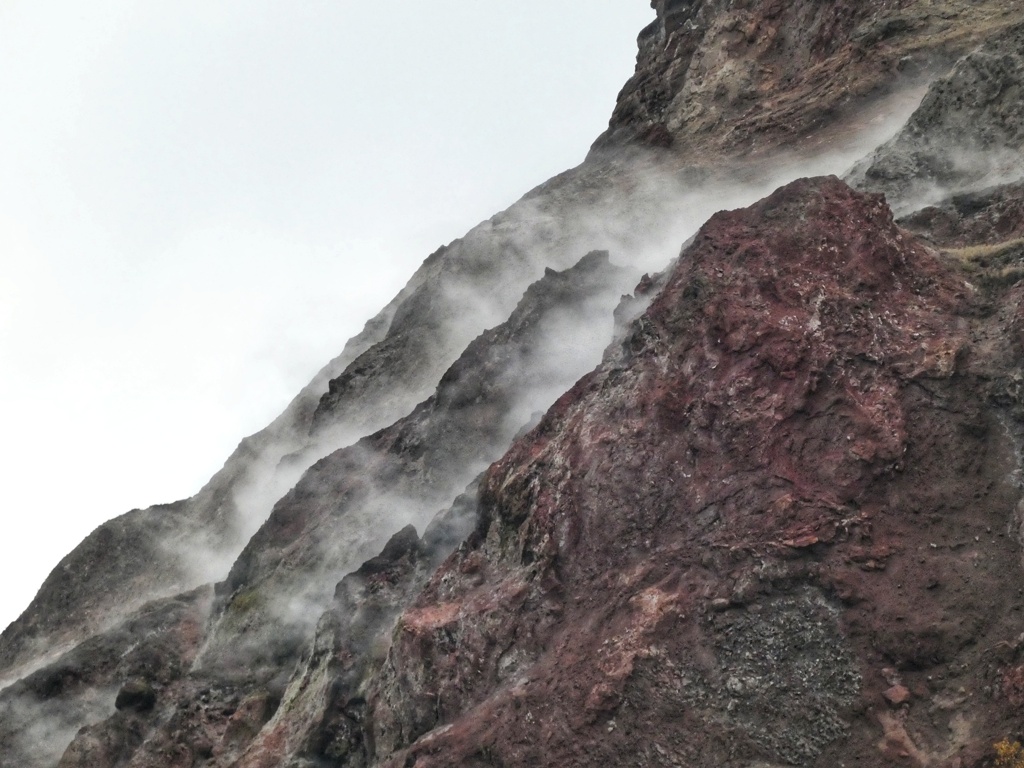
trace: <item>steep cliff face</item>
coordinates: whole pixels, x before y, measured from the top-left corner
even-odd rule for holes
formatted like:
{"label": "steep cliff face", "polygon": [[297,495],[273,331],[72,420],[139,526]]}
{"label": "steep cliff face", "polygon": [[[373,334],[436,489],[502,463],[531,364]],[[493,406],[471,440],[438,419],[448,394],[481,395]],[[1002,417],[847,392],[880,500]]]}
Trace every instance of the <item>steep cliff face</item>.
{"label": "steep cliff face", "polygon": [[898,212],[917,210],[927,203],[939,201],[955,192],[975,191],[1021,179],[1022,170],[1020,160],[1024,144],[1024,55],[1024,27],[1015,27],[977,49],[956,64],[952,72],[934,84],[910,120],[898,133],[853,170],[850,177],[857,185],[885,193],[890,204]]}
{"label": "steep cliff face", "polygon": [[332,454],[315,464],[280,502],[237,559],[221,589],[228,598],[200,664],[225,672],[235,667],[248,676],[265,663],[268,678],[279,672],[283,656],[296,654],[329,603],[335,583],[381,549],[392,531],[410,523],[422,530],[439,509],[447,508],[466,486],[506,449],[513,436],[576,380],[596,365],[611,333],[612,310],[637,277],[632,271],[610,265],[607,252],[593,252],[564,273],[551,270],[528,290],[507,321],[477,337],[441,378],[435,393],[393,425]]}
{"label": "steep cliff face", "polygon": [[604,151],[632,144],[669,148],[683,157],[698,151],[703,161],[721,162],[782,147],[807,148],[827,142],[834,134],[849,131],[868,101],[937,73],[982,41],[998,38],[1006,27],[1020,21],[1020,8],[1011,0],[939,0],[879,0],[874,2],[798,0],[651,0],[658,18],[640,34],[637,71],[620,93],[609,128],[595,143],[594,150]]}
{"label": "steep cliff face", "polygon": [[[404,289],[265,431],[248,438],[196,498],[127,514],[100,527],[54,571],[27,612],[0,637],[0,766],[290,768],[471,765],[889,766],[987,767],[995,740],[1016,737],[1024,694],[1021,452],[1024,445],[1024,189],[1021,185],[1020,39],[1024,10],[1011,2],[658,0],[656,22],[641,34],[637,69],[589,158],[427,259]],[[891,119],[897,104],[910,118],[850,170],[852,151]],[[798,179],[749,204],[810,168],[846,175]]]}
{"label": "steep cliff face", "polygon": [[[41,723],[69,739],[82,721],[102,722],[77,737],[61,765],[97,765],[98,755],[130,755],[141,764],[160,765],[169,749],[198,759],[214,748],[223,761],[247,743],[272,712],[306,640],[313,635],[319,616],[331,607],[336,582],[381,548],[392,531],[411,521],[422,528],[504,450],[517,431],[598,361],[612,330],[612,310],[638,277],[630,270],[612,265],[606,252],[593,252],[564,272],[550,270],[527,290],[507,321],[477,337],[442,377],[435,394],[393,425],[320,460],[281,501],[235,562],[214,603],[207,597],[188,652],[163,653],[139,674],[145,687],[159,693],[162,717],[171,716],[164,730],[152,710],[148,719],[111,711],[117,694],[133,682],[132,669],[107,660],[163,638],[162,633],[134,616],[63,655],[27,679],[71,678],[73,686],[13,687],[4,693],[12,716],[0,728],[0,766],[44,764],[33,751],[33,728]],[[430,529],[429,543],[435,565],[473,528],[472,514],[447,514]],[[252,719],[241,732],[225,721],[239,709]],[[48,718],[27,715],[37,703],[39,712],[69,712]],[[139,738],[123,739],[128,724]],[[182,632],[169,620],[164,633]],[[94,704],[90,710],[76,703],[80,697]]]}
{"label": "steep cliff face", "polygon": [[860,196],[834,178],[796,182],[749,209],[713,217],[682,256],[668,281],[616,356],[578,384],[489,471],[482,484],[478,533],[438,571],[395,628],[393,648],[369,697],[374,740],[386,765],[593,765],[595,761],[650,765],[884,765],[902,757],[930,765],[989,745],[1014,727],[1010,690],[1024,599],[1004,578],[1019,567],[1017,453],[1020,428],[1008,395],[1019,372],[1020,289],[982,295],[968,283],[957,261],[941,257],[896,227],[881,196]]}
{"label": "steep cliff face", "polygon": [[[27,610],[0,635],[0,680],[29,671],[40,662],[95,632],[102,632],[150,600],[171,596],[223,575],[218,564],[240,548],[248,533],[269,513],[269,505],[301,475],[302,466],[281,466],[282,457],[311,446],[309,431],[316,405],[329,379],[344,370],[355,358],[382,339],[399,304],[420,279],[419,275],[348,344],[340,356],[329,363],[267,428],[243,440],[221,469],[193,498],[126,513],[98,527],[52,571]],[[392,411],[383,406],[397,395],[377,392],[363,401],[367,414],[381,413],[383,420],[376,426],[385,426]],[[424,386],[411,379],[410,387]]]}
{"label": "steep cliff face", "polygon": [[52,572],[27,611],[0,638],[0,679],[25,672],[42,656],[105,629],[148,600],[167,597],[225,577],[232,562],[280,499],[314,463],[335,450],[394,423],[430,395],[442,375],[476,336],[507,318],[527,287],[548,269],[565,270],[590,250],[613,248],[635,254],[643,244],[678,242],[679,223],[668,213],[681,190],[678,182],[652,164],[638,169],[603,164],[559,177],[429,257],[400,294],[304,389],[283,414],[262,432],[246,438],[217,475],[193,498],[125,514],[99,527]]}

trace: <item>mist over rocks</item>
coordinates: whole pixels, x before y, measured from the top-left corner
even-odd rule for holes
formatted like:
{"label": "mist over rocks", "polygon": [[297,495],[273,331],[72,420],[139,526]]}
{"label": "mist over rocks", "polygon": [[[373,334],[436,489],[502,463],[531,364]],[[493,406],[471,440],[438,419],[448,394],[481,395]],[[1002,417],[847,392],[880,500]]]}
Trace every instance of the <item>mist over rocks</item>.
{"label": "mist over rocks", "polygon": [[858,126],[865,104],[895,89],[930,80],[982,41],[999,39],[1007,28],[1020,21],[1020,9],[1013,0],[876,0],[868,3],[857,0],[651,0],[658,19],[640,33],[637,71],[621,90],[608,130],[594,143],[594,154],[634,145],[668,148],[672,153],[722,163],[787,147],[803,150],[827,145]]}
{"label": "mist over rocks", "polygon": [[951,73],[933,84],[919,107],[898,134],[875,151],[851,172],[850,179],[855,186],[884,192],[896,212],[902,214],[939,201],[955,193],[965,193],[1020,180],[1023,172],[1020,161],[1024,145],[1024,27],[1015,27],[988,41],[957,63]]}
{"label": "mist over rocks", "polygon": [[[151,602],[108,631],[96,633],[65,653],[56,653],[50,662],[0,691],[0,767],[9,768],[31,765],[55,765],[62,756],[61,765],[105,765],[130,755],[141,744],[149,723],[131,707],[116,706],[126,688],[147,689],[154,697],[154,703],[173,697],[174,685],[193,663],[214,596],[209,586],[176,597]],[[86,728],[96,723],[113,723],[106,727]],[[68,748],[73,739],[77,744],[73,750]],[[138,695],[127,699],[138,703]]]}
{"label": "mist over rocks", "polygon": [[342,354],[328,364],[269,427],[244,439],[219,473],[193,498],[128,513],[101,525],[52,572],[25,613],[0,635],[0,678],[17,671],[42,653],[106,628],[130,610],[152,600],[224,578],[234,559],[280,499],[317,460],[395,422],[429,396],[444,372],[475,337],[507,318],[528,286],[549,268],[566,269],[590,250],[614,247],[641,263],[661,263],[660,253],[680,238],[691,222],[681,223],[669,214],[683,190],[676,179],[656,166],[601,164],[555,179],[428,258],[395,299],[350,340]]}
{"label": "mist over rocks", "polygon": [[422,531],[439,509],[446,508],[504,449],[534,413],[546,410],[556,397],[597,364],[612,332],[612,313],[621,296],[640,277],[633,271],[612,265],[606,252],[593,252],[565,272],[550,271],[528,288],[508,320],[476,338],[441,378],[434,394],[391,426],[319,460],[280,502],[234,563],[226,581],[220,587],[227,599],[199,663],[200,668],[233,669],[256,677],[264,665],[270,678],[280,670],[282,656],[297,654],[334,592],[334,584],[382,547],[392,531],[410,524]]}
{"label": "mist over rocks", "polygon": [[[947,461],[981,461],[976,448],[945,437],[950,415],[914,397],[916,379],[938,389],[954,388],[952,359],[967,339],[958,317],[969,309],[968,289],[956,271],[898,231],[881,196],[860,196],[833,178],[794,182],[750,209],[716,215],[700,232],[621,350],[581,383],[486,473],[480,496],[484,526],[435,576],[398,624],[371,718],[383,765],[660,763],[658,747],[690,765],[836,763],[830,745],[847,737],[880,645],[898,666],[917,651],[883,624],[852,634],[839,625],[882,610],[913,624],[918,606],[877,592],[844,602],[837,585],[851,578],[869,592],[848,552],[892,541],[914,561],[919,550],[894,507],[933,504],[910,467],[910,446]],[[1000,496],[995,506],[1011,509],[1016,493],[1003,467],[991,466],[975,480]],[[971,587],[998,591],[999,567],[993,564]],[[761,662],[750,654],[769,640],[777,648]],[[1002,563],[1016,558],[1013,543],[1003,541]],[[728,611],[712,610],[712,599],[725,599]],[[959,398],[974,401],[967,381]],[[426,690],[435,698],[433,709],[423,705]],[[973,515],[973,497],[959,514]]]}
{"label": "mist over rocks", "polygon": [[1024,660],[1021,576],[1024,272],[1019,43],[1024,9],[1006,0],[751,1],[657,0],[657,21],[640,34],[637,68],[587,159],[427,258],[406,286],[264,431],[247,438],[197,497],[124,515],[100,527],[49,576],[32,605],[0,638],[0,766],[288,768],[595,765],[988,767],[995,741],[1019,738]]}
{"label": "mist over rocks", "polygon": [[955,194],[933,206],[926,206],[900,219],[901,225],[913,232],[927,236],[932,242],[945,247],[993,246],[1024,237],[1024,184],[1016,183],[993,187],[976,192]]}

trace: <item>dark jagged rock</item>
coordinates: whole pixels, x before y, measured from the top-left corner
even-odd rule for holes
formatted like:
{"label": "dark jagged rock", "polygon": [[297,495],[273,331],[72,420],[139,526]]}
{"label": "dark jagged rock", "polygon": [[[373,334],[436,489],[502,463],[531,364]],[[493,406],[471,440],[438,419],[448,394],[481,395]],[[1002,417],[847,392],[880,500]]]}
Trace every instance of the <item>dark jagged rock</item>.
{"label": "dark jagged rock", "polygon": [[[328,364],[269,427],[244,439],[222,468],[192,499],[131,511],[102,524],[56,566],[26,611],[0,635],[0,677],[26,671],[37,657],[112,627],[132,611],[154,599],[168,597],[224,575],[215,564],[239,548],[239,538],[268,511],[252,499],[284,491],[301,468],[278,473],[274,469],[282,457],[310,444],[309,429],[317,400],[328,379],[344,369],[352,359],[381,338],[404,295],[404,291],[347,344],[344,353]],[[377,402],[363,402],[368,412],[374,412]]]}
{"label": "dark jagged rock", "polygon": [[381,547],[398,522],[425,526],[437,509],[450,504],[463,488],[502,452],[531,413],[546,406],[598,361],[612,330],[612,311],[625,288],[636,280],[632,272],[611,265],[606,252],[593,252],[568,271],[549,271],[528,289],[507,321],[477,337],[441,378],[435,394],[394,425],[320,460],[282,500],[236,561],[223,588],[229,597],[201,663],[251,674],[262,664],[277,670],[281,659],[298,652],[332,593],[334,583]]}
{"label": "dark jagged rock", "polygon": [[[624,288],[637,280],[632,271],[611,265],[606,252],[592,252],[563,273],[550,270],[529,288],[506,322],[478,337],[442,378],[434,395],[392,426],[319,462],[281,503],[236,563],[222,589],[222,605],[204,622],[201,653],[189,670],[179,670],[154,700],[159,721],[142,726],[143,740],[117,741],[127,721],[122,711],[82,732],[69,749],[66,766],[85,765],[110,744],[130,744],[132,765],[159,767],[170,753],[187,760],[209,758],[224,766],[267,749],[264,728],[271,734],[280,732],[273,715],[285,706],[284,731],[297,730],[290,707],[309,706],[309,681],[302,677],[298,693],[286,685],[296,663],[317,678],[324,663],[331,674],[315,717],[301,722],[318,727],[287,742],[312,756],[338,752],[347,741],[324,734],[348,717],[355,683],[386,645],[391,623],[441,561],[475,526],[475,499],[463,496],[431,522],[432,511],[454,499],[468,481],[503,451],[526,417],[545,405],[597,362],[612,331],[612,312]],[[387,538],[392,522],[404,515],[427,527],[421,541],[410,526]],[[335,582],[384,544],[383,551],[335,586]],[[120,710],[140,711],[139,701],[126,699],[122,688]],[[299,658],[311,635],[314,647],[310,657]]]}
{"label": "dark jagged rock", "polygon": [[914,82],[961,56],[983,40],[998,39],[1004,28],[1021,20],[1021,8],[1011,0],[886,0],[867,2],[856,0],[651,0],[658,18],[640,34],[636,72],[621,92],[608,129],[593,146],[598,153],[632,145],[672,148],[674,153],[728,162],[743,154],[788,146],[809,150],[856,126],[866,104],[902,81]]}
{"label": "dark jagged rock", "polygon": [[1018,183],[1004,185],[972,193],[957,194],[935,206],[928,206],[901,219],[900,224],[914,233],[925,236],[938,245],[948,248],[963,248],[975,246],[991,246],[1024,237],[1024,184]]}
{"label": "dark jagged rock", "polygon": [[857,186],[885,193],[894,210],[902,214],[940,200],[952,193],[979,189],[1008,181],[1019,181],[1022,173],[1020,158],[1024,145],[1024,26],[1019,26],[996,38],[958,62],[951,73],[931,86],[920,106],[899,133],[855,168],[850,178]]}
{"label": "dark jagged rock", "polygon": [[410,525],[391,538],[381,553],[341,580],[336,587],[334,604],[320,619],[311,649],[303,658],[287,689],[280,716],[268,724],[238,762],[238,768],[259,768],[279,765],[290,756],[316,764],[366,766],[374,762],[375,750],[367,718],[366,688],[378,673],[389,648],[396,617],[411,604],[432,573],[458,543],[464,540],[477,525],[476,483],[449,509],[434,518],[421,540]]}
{"label": "dark jagged rock", "polygon": [[131,709],[140,712],[147,712],[153,709],[156,703],[156,692],[146,680],[138,678],[132,678],[118,691],[115,701],[115,708],[119,710]]}
{"label": "dark jagged rock", "polygon": [[[148,604],[118,625],[81,643],[0,692],[0,767],[19,768],[32,765],[54,765],[74,738],[75,743],[61,763],[62,768],[112,765],[139,746],[152,723],[139,716],[153,708],[145,703],[160,690],[169,690],[189,669],[204,635],[213,590],[201,589],[194,592]],[[107,720],[108,725],[76,734],[84,724]]]}
{"label": "dark jagged rock", "polygon": [[[935,765],[950,756],[979,755],[1011,726],[1013,715],[1000,698],[1000,676],[1015,664],[1024,598],[1003,579],[1019,562],[1016,480],[1021,423],[998,406],[1018,377],[1021,291],[1003,292],[1000,311],[983,310],[958,268],[896,228],[880,196],[859,196],[834,178],[794,183],[749,210],[717,215],[699,234],[616,358],[582,381],[486,475],[480,499],[486,524],[433,578],[401,620],[387,661],[367,700],[381,765],[682,765],[890,765],[895,759]],[[899,716],[889,715],[883,693],[899,682],[926,701]],[[968,701],[957,692],[969,681],[992,692]],[[970,717],[971,730],[946,727],[958,717]]]}
{"label": "dark jagged rock", "polygon": [[627,250],[664,238],[670,243],[679,224],[670,214],[673,197],[680,192],[680,182],[656,164],[617,163],[612,160],[583,166],[554,178],[428,258],[394,300],[320,372],[270,426],[244,440],[213,479],[191,499],[129,512],[104,523],[54,569],[25,613],[0,635],[0,677],[24,674],[41,655],[107,629],[149,601],[222,579],[248,540],[269,515],[272,507],[318,459],[394,423],[434,392],[440,377],[475,337],[508,317],[525,290],[549,269],[567,270],[587,251],[615,247]]}
{"label": "dark jagged rock", "polygon": [[[1024,700],[1021,456],[1024,455],[1024,220],[1019,172],[1021,117],[1017,94],[1024,6],[1007,0],[657,0],[657,21],[642,33],[636,72],[586,163],[543,184],[509,209],[429,257],[401,292],[266,430],[247,439],[195,498],[134,512],[103,525],[51,573],[30,609],[0,637],[0,768],[381,768],[393,766],[912,766],[919,768],[989,768],[996,740],[1019,738],[1019,708]],[[792,182],[749,208],[717,214],[692,238],[710,211],[748,203],[811,161],[842,173],[891,116],[885,111],[921,97],[904,89],[938,75],[907,127],[857,166],[851,179],[870,192],[885,192],[904,215],[897,226],[882,195],[856,193],[833,176]],[[985,173],[956,166],[942,156],[950,148],[975,152]],[[663,271],[636,279],[606,255]]]}

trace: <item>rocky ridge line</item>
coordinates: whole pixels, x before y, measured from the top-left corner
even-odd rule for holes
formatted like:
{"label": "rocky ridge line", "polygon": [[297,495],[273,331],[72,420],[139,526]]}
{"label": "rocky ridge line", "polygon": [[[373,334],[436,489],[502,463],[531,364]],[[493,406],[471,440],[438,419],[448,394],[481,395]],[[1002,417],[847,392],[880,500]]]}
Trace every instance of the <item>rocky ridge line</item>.
{"label": "rocky ridge line", "polygon": [[658,18],[639,34],[637,71],[620,92],[608,130],[594,143],[595,156],[629,146],[659,147],[706,165],[728,164],[748,155],[765,155],[784,147],[807,151],[832,144],[838,137],[863,129],[864,105],[901,87],[927,81],[982,42],[997,39],[1021,20],[1019,7],[1009,0],[877,0],[872,2],[797,0],[650,0]]}
{"label": "rocky ridge line", "polygon": [[[364,529],[335,518],[367,459],[353,448],[315,465],[250,544],[215,598],[209,586],[125,612],[124,595],[145,599],[182,588],[180,550],[238,538],[248,482],[271,466],[266,488],[285,488],[331,446],[372,430],[366,414],[389,423],[426,395],[488,316],[474,310],[464,327],[459,312],[477,291],[499,289],[504,314],[545,263],[562,268],[582,244],[646,248],[645,228],[670,232],[684,214],[676,188],[716,189],[700,162],[801,143],[808,152],[860,127],[856,109],[902,81],[938,70],[983,39],[998,39],[1024,12],[1007,2],[725,3],[665,1],[642,39],[637,76],[624,90],[610,130],[589,159],[429,259],[407,288],[257,444],[195,499],[133,515],[106,526],[70,557],[0,647],[6,667],[34,658],[38,671],[0,693],[0,738],[41,746],[3,755],[13,765],[49,764],[82,722],[60,765],[348,766],[589,764],[594,758],[653,765],[891,765],[982,767],[996,738],[1013,734],[1016,702],[1023,701],[1017,595],[1005,575],[1019,573],[1018,462],[1023,422],[1019,339],[1022,257],[1019,184],[983,189],[962,174],[944,178],[930,208],[907,212],[896,229],[886,206],[831,179],[797,182],[745,211],[715,216],[667,273],[649,280],[617,312],[623,327],[600,368],[571,390],[486,473],[479,497],[472,488],[424,532]],[[955,103],[971,58],[932,92],[933,119],[917,119],[869,162],[897,157],[890,180],[906,186],[924,165],[904,160],[947,139],[922,137],[930,126],[966,124]],[[620,109],[666,76],[679,94],[657,118],[669,134],[632,129],[647,119]],[[422,430],[422,409],[364,442],[410,468],[403,445]],[[302,585],[319,593],[300,628],[260,608]],[[1001,144],[1015,142],[1013,101],[967,99],[971,115],[992,105],[1006,118]],[[355,536],[366,546],[344,563],[323,554]],[[1005,49],[990,76],[1009,85],[1016,68]],[[454,450],[446,461],[461,483],[473,475]],[[478,527],[452,559],[435,568],[480,514]],[[671,151],[637,155],[639,148],[671,143]],[[474,363],[447,384],[473,381]],[[60,657],[60,638],[78,646]]]}

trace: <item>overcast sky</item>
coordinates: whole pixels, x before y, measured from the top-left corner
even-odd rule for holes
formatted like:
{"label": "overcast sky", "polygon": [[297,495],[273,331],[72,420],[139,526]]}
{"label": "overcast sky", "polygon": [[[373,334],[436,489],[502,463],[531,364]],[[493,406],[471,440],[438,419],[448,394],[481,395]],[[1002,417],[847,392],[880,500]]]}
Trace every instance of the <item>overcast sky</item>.
{"label": "overcast sky", "polygon": [[654,17],[646,0],[520,0],[516,4],[458,0],[405,4],[317,0],[0,0],[0,418],[5,432],[0,448],[3,524],[0,549],[0,627],[14,619],[59,559],[102,521],[127,510],[191,496],[218,469],[240,438],[266,425],[328,359],[397,291],[424,257],[557,172],[577,164],[607,123],[617,91],[633,70],[636,33]]}

